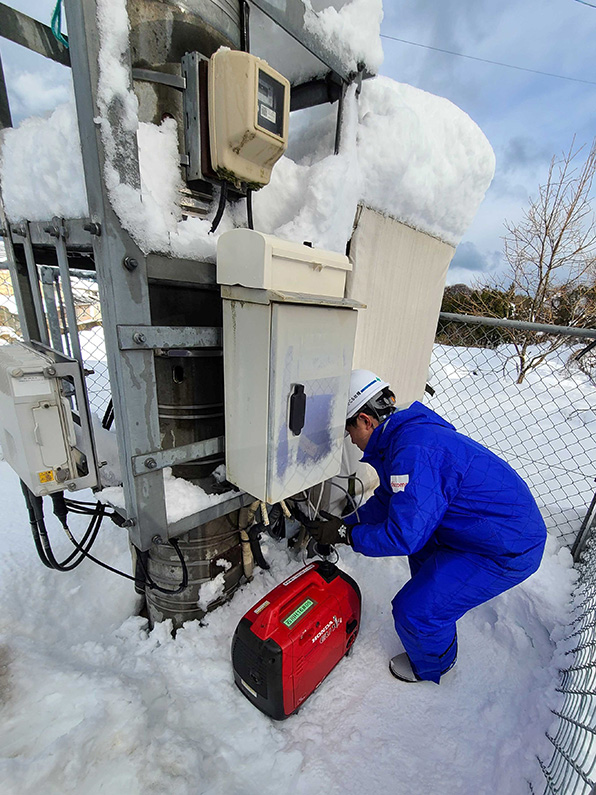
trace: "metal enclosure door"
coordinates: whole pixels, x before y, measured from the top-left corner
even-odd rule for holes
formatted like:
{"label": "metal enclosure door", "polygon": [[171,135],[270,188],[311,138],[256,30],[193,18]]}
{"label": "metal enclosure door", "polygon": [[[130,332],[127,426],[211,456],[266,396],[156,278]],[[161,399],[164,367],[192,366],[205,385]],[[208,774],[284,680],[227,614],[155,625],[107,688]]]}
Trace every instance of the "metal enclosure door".
{"label": "metal enclosure door", "polygon": [[[269,428],[267,474],[267,501],[273,503],[334,476],[340,471],[347,401],[358,312],[348,309],[298,304],[274,303],[271,307],[271,348],[269,394]],[[306,398],[304,425],[297,435],[290,428],[290,411],[291,399],[297,385],[303,385]]]}

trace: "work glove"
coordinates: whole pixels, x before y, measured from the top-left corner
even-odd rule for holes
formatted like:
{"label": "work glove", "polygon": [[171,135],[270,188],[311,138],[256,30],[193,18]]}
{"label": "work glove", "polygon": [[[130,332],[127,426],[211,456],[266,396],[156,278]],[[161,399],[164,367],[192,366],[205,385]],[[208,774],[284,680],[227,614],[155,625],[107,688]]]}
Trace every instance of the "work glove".
{"label": "work glove", "polygon": [[308,525],[309,532],[318,544],[325,546],[334,546],[338,544],[347,544],[351,545],[350,529],[344,525],[342,519],[325,513],[326,518],[321,520],[311,520]]}

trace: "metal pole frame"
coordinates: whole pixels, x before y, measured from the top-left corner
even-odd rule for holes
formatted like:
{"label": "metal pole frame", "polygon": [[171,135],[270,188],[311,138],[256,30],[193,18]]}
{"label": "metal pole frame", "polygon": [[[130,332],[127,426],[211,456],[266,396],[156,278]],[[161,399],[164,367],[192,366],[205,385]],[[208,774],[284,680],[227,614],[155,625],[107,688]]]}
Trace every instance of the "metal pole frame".
{"label": "metal pole frame", "polygon": [[40,270],[41,272],[41,278],[42,290],[44,298],[52,346],[56,350],[64,354],[60,322],[56,298],[55,270],[47,266],[42,266]]}
{"label": "metal pole frame", "polygon": [[[123,228],[110,203],[105,180],[106,156],[99,129],[93,120],[99,115],[98,96],[100,33],[98,29],[95,0],[65,0],[73,81],[86,182],[90,219],[102,231],[92,239],[106,342],[106,352],[112,390],[115,418],[119,433],[119,447],[129,536],[132,543],[143,551],[149,549],[155,536],[167,537],[166,505],[162,471],[157,469],[135,474],[131,461],[139,456],[150,455],[161,448],[153,351],[145,349],[119,350],[118,329],[126,325],[151,326],[146,257]],[[140,182],[136,134],[124,128],[121,108],[118,102],[113,102],[104,123],[109,123],[120,156],[111,166],[118,169],[121,183],[138,186]],[[129,86],[132,90],[131,56],[129,48],[121,58],[129,75]]]}
{"label": "metal pole frame", "polygon": [[80,344],[76,314],[76,310],[70,276],[67,251],[65,238],[66,234],[64,224],[60,224],[59,235],[56,241],[56,251],[60,276],[61,287],[65,298],[67,320],[68,326],[67,330],[71,345],[72,355],[83,365],[83,359]]}
{"label": "metal pole frame", "polygon": [[24,223],[23,225],[12,229],[12,233],[17,236],[22,237],[27,269],[29,287],[34,308],[38,333],[36,337],[38,341],[47,346],[50,344],[48,330],[46,322],[39,277],[29,231],[28,224]]}
{"label": "metal pole frame", "polygon": [[596,329],[582,328],[555,325],[551,325],[500,318],[466,315],[453,313],[441,312],[439,318],[443,320],[475,325],[482,325],[515,329],[529,331],[563,335],[573,337],[580,337],[592,339],[596,339]]}

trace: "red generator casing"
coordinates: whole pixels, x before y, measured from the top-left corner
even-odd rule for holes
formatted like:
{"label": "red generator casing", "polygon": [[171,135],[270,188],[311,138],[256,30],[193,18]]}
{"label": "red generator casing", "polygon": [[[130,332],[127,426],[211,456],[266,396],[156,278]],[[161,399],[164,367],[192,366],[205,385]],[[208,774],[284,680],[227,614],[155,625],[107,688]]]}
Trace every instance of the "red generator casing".
{"label": "red generator casing", "polygon": [[248,611],[238,624],[232,643],[232,662],[236,684],[246,697],[261,711],[278,721],[289,717],[320,684],[351,647],[359,630],[361,610],[361,592],[355,581],[329,561],[315,561],[280,584]]}

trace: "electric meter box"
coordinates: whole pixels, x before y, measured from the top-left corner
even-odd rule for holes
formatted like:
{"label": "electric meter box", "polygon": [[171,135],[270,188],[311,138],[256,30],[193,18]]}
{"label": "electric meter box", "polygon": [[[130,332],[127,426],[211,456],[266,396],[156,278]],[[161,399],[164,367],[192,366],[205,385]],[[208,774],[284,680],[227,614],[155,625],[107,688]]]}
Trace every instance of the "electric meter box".
{"label": "electric meter box", "polygon": [[345,255],[285,240],[250,229],[233,229],[221,235],[217,245],[217,280],[219,284],[238,285],[253,288],[275,290],[339,298],[343,298],[347,274],[352,268],[350,261]]}
{"label": "electric meter box", "polygon": [[356,303],[338,299],[311,298],[278,292],[222,286],[224,330],[224,365],[227,479],[256,498],[272,504],[337,475],[341,466],[347,402],[357,318]]}
{"label": "electric meter box", "polygon": [[74,490],[98,485],[95,458],[90,432],[88,412],[83,413],[78,435],[75,428],[70,400],[76,398],[78,407],[85,397],[82,391],[82,378],[78,362],[60,356],[60,360],[21,343],[0,346],[0,443],[5,459],[36,496],[42,496],[65,489]]}
{"label": "electric meter box", "polygon": [[249,188],[257,189],[269,183],[272,168],[287,148],[289,119],[290,93],[290,82],[261,59],[246,52],[220,49],[210,57],[208,68],[208,98],[211,165],[217,176],[238,185],[245,183]]}

